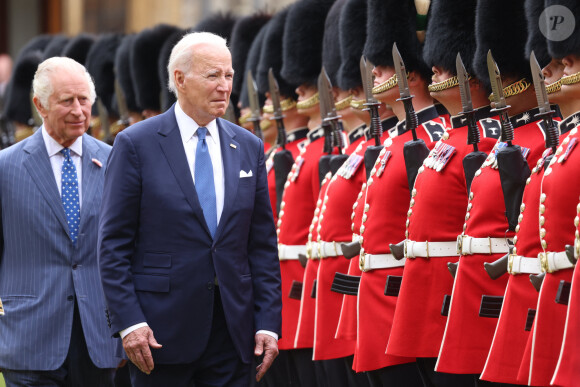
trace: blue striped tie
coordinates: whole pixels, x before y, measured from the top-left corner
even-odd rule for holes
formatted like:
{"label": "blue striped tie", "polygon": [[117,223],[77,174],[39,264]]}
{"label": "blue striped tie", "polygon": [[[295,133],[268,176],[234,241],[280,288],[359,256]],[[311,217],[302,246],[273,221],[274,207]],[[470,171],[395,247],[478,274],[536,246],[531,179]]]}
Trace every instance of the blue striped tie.
{"label": "blue striped tie", "polygon": [[207,128],[200,126],[197,130],[198,141],[196,150],[195,167],[194,173],[195,175],[195,187],[204,215],[207,225],[212,237],[214,236],[217,226],[217,217],[216,198],[212,163],[206,140]]}
{"label": "blue striped tie", "polygon": [[65,148],[60,151],[64,157],[62,168],[61,187],[61,197],[69,229],[70,237],[73,243],[76,244],[78,234],[80,219],[80,204],[79,197],[78,180],[76,168],[72,160],[70,150],[69,148]]}

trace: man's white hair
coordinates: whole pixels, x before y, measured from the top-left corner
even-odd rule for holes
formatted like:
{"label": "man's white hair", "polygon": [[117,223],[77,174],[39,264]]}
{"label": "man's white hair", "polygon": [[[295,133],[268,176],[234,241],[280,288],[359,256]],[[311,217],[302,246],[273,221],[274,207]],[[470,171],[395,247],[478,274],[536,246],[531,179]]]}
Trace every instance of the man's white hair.
{"label": "man's white hair", "polygon": [[39,99],[41,105],[45,108],[49,108],[49,98],[53,92],[53,88],[51,80],[52,76],[55,72],[64,70],[70,73],[83,73],[86,77],[89,88],[89,99],[92,105],[96,98],[96,93],[93,81],[89,73],[83,65],[68,57],[52,57],[42,62],[38,67],[35,73],[32,86],[33,88],[33,95]]}
{"label": "man's white hair", "polygon": [[173,92],[177,97],[177,91],[175,86],[174,75],[175,70],[179,70],[186,74],[191,68],[193,60],[193,46],[200,44],[210,44],[223,47],[228,49],[226,40],[220,36],[207,32],[191,32],[193,33],[186,34],[173,48],[170,56],[167,68],[169,76],[168,85],[169,90]]}

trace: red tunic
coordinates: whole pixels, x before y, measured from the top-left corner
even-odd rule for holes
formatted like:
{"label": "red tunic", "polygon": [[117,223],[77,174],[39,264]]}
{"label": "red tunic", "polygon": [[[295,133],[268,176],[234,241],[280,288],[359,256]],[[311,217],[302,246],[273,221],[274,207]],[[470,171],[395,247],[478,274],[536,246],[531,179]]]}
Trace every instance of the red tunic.
{"label": "red tunic", "polygon": [[[278,243],[293,246],[300,245],[306,245],[309,227],[315,207],[319,191],[318,166],[318,160],[322,154],[324,142],[321,136],[322,130],[312,130],[308,135],[310,142],[296,159],[287,180],[278,221]],[[280,349],[285,350],[294,348],[296,329],[300,307],[300,301],[288,297],[293,281],[303,281],[304,270],[299,261],[295,260],[280,260],[282,284],[283,305],[282,312],[282,336],[278,343]]]}
{"label": "red tunic", "polygon": [[[274,165],[274,155],[282,148],[277,147],[270,152],[269,152],[266,164],[269,194],[275,223],[277,225],[278,217],[276,206],[277,200],[275,176]],[[286,150],[290,151],[294,159],[296,159],[300,153],[300,149],[306,144],[304,140],[308,131],[308,128],[300,128],[292,131],[287,134],[288,138],[287,139]]]}
{"label": "red tunic", "polygon": [[[552,385],[563,386],[573,386],[577,384],[580,379],[580,353],[578,350],[580,347],[580,334],[578,330],[580,323],[580,270],[576,264],[573,276],[568,311],[561,350],[557,366],[552,381]],[[580,219],[580,203],[577,207],[578,214],[575,219],[576,229],[576,244],[580,243],[578,227]]]}
{"label": "red tunic", "polygon": [[[412,139],[412,133],[408,131],[394,138],[384,141],[384,148],[378,158],[367,185],[366,200],[360,233],[363,238],[362,247],[365,254],[390,254],[389,244],[396,244],[405,238],[404,228],[410,195],[403,151],[404,144]],[[384,269],[377,269],[362,273],[359,289],[358,312],[358,331],[356,353],[356,371],[374,370],[393,365],[413,362],[414,358],[386,355],[385,352],[389,338],[397,297],[384,295],[385,283],[388,275],[402,276],[403,266]],[[416,130],[418,138],[423,139],[429,148],[432,148],[437,140],[444,136],[446,128],[433,107],[419,111],[421,125]],[[424,115],[432,109],[434,114],[429,117]],[[399,133],[402,125],[396,126]]]}
{"label": "red tunic", "polygon": [[[315,301],[315,299],[312,295],[316,296],[316,290],[313,283],[316,279],[320,261],[318,257],[317,249],[316,245],[311,244],[312,248],[309,254],[306,268],[303,275],[303,290],[300,302],[299,313],[297,322],[296,335],[294,344],[295,348],[313,348],[314,344]],[[308,240],[310,243],[316,241],[318,236],[319,216],[323,203],[323,198],[329,185],[330,177],[328,173],[321,183],[320,195],[316,203],[315,211],[313,211],[314,217],[311,213],[311,223],[309,227]]]}
{"label": "red tunic", "polygon": [[[576,127],[562,143],[544,174],[540,212],[540,222],[544,221],[544,227],[540,229],[540,235],[544,252],[559,252],[564,251],[566,245],[574,242],[576,228],[573,222],[577,212],[578,198],[580,194],[580,185],[568,182],[577,182],[580,175],[580,151],[577,143],[580,139],[580,134]],[[567,310],[567,306],[555,302],[558,286],[562,280],[570,282],[572,278],[573,269],[570,268],[551,273],[546,273],[539,296],[535,323],[533,330],[528,382],[532,385],[548,385],[553,376],[560,352],[564,329]],[[524,364],[526,357],[522,364],[522,369],[527,368]]]}
{"label": "red tunic", "polygon": [[[357,310],[358,296],[348,295],[344,295],[343,297],[336,334],[336,338],[356,341],[357,333]],[[356,232],[353,236],[353,242],[355,237],[360,238],[359,234],[364,204],[364,197],[358,196],[352,208],[351,218],[352,220],[351,231]],[[381,140],[381,144],[389,135],[388,130],[392,128],[397,122],[396,115],[386,119],[381,122],[383,133]],[[362,273],[359,267],[359,256],[357,255],[350,260],[348,271],[347,275],[360,277]],[[376,141],[369,136],[368,143],[364,146],[374,146]],[[361,192],[366,192],[366,183],[361,186]],[[354,362],[352,368],[356,370]],[[366,168],[365,170],[365,182],[366,180]]]}
{"label": "red tunic", "polygon": [[[504,296],[508,275],[504,275],[498,279],[492,280],[484,269],[483,263],[494,261],[507,253],[507,249],[504,253],[462,255],[459,260],[447,322],[435,371],[450,373],[471,374],[481,374],[494,334],[498,319],[478,316],[483,295],[496,296]],[[508,228],[499,172],[494,165],[495,157],[492,152],[476,174],[471,185],[471,196],[468,204],[463,235],[479,238],[511,238],[515,233],[506,231]],[[534,121],[533,117],[537,114],[537,108],[510,118],[514,127],[514,138],[513,143],[530,150],[526,158],[529,166],[535,166],[545,149],[545,135],[541,125],[543,121]],[[526,117],[532,118],[532,122],[527,123]]]}
{"label": "red tunic", "polygon": [[[528,380],[518,380],[518,373],[530,330],[525,330],[528,310],[535,310],[538,297],[538,293],[530,282],[529,274],[523,273],[509,275],[501,312],[487,359],[480,379],[501,383],[526,383]],[[541,185],[544,171],[542,158],[540,158],[527,182],[522,202],[525,206],[525,212],[520,214],[517,231],[517,239],[514,245],[514,254],[530,258],[537,258],[538,253],[542,251],[538,232],[539,226],[539,219],[537,215],[539,211]]]}
{"label": "red tunic", "polygon": [[[434,357],[438,355],[446,319],[441,313],[444,296],[451,294],[453,279],[448,271],[447,262],[457,262],[457,256],[426,259],[422,258],[407,259],[405,263],[405,275],[402,282],[386,354],[410,357]],[[449,131],[449,141],[453,141],[455,152],[441,171],[423,166],[414,184],[413,197],[407,216],[407,239],[415,241],[444,242],[455,241],[463,226],[468,199],[463,163],[464,156],[473,151],[473,147],[466,145],[467,128]],[[478,147],[483,151],[491,149],[499,134],[499,121],[491,118],[479,118],[478,123],[482,139]],[[477,113],[489,117],[489,109],[483,108]]]}
{"label": "red tunic", "polygon": [[[345,153],[351,156],[330,180],[328,188],[324,197],[319,217],[319,225],[317,241],[342,243],[351,241],[352,237],[351,224],[351,206],[355,201],[365,179],[365,171],[363,159],[367,145],[363,145],[364,136],[361,128],[348,134],[350,144]],[[341,256],[321,258],[317,274],[317,295],[315,301],[315,334],[313,356],[314,360],[324,360],[344,357],[354,354],[355,339],[347,340],[335,338],[336,330],[339,318],[343,295],[330,290],[336,272],[344,273],[348,271],[349,261]]]}

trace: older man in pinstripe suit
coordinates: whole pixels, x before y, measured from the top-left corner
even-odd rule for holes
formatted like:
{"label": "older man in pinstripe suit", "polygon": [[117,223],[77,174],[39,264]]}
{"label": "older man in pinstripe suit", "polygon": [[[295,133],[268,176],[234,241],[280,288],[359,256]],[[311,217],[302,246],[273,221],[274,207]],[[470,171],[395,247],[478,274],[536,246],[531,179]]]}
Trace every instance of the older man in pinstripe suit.
{"label": "older man in pinstripe suit", "polygon": [[43,125],[34,135],[0,153],[0,297],[4,303],[5,315],[0,317],[0,365],[8,386],[112,386],[114,370],[120,360],[120,342],[111,338],[108,330],[106,308],[99,275],[96,252],[97,226],[104,172],[111,147],[85,134],[89,124],[95,91],[91,78],[82,65],[70,58],[50,58],[39,65],[33,81],[34,103],[43,120]]}

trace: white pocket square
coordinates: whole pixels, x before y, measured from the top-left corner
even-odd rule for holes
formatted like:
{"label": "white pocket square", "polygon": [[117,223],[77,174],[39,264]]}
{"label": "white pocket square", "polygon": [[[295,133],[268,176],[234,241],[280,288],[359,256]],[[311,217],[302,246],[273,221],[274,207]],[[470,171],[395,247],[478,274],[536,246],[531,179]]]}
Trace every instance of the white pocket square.
{"label": "white pocket square", "polygon": [[244,170],[240,170],[240,174],[239,177],[242,178],[252,177],[253,175],[252,170],[248,171],[250,172],[245,172]]}

